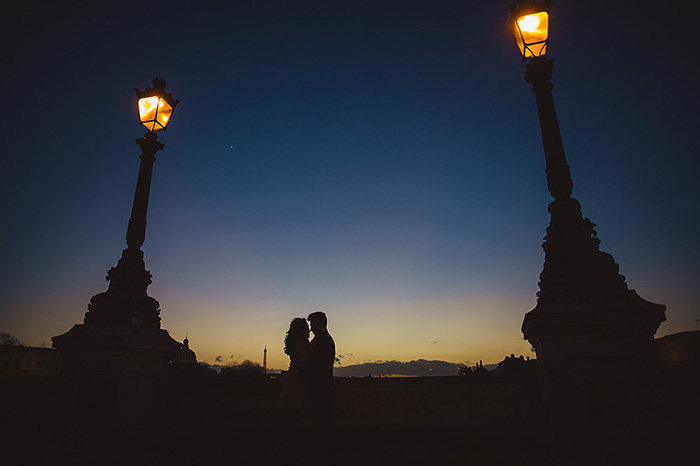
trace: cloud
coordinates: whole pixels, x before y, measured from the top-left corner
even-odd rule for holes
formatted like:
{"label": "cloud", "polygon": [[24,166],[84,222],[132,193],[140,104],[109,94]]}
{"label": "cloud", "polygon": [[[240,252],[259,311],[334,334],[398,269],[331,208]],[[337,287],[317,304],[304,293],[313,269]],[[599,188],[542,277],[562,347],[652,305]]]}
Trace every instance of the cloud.
{"label": "cloud", "polygon": [[432,340],[434,341],[429,342],[432,344],[438,344],[438,341]]}
{"label": "cloud", "polygon": [[334,368],[334,375],[342,377],[348,376],[359,377],[363,377],[371,374],[373,376],[448,376],[457,375],[459,368],[464,365],[437,360],[428,360],[420,359],[407,362],[393,361],[383,361],[369,362]]}
{"label": "cloud", "polygon": [[217,355],[215,359],[215,362],[222,362],[222,357],[221,355]]}
{"label": "cloud", "polygon": [[354,354],[345,352],[347,353],[338,352],[335,358],[335,362],[340,365],[342,363],[341,359],[348,358],[348,359],[352,359]]}

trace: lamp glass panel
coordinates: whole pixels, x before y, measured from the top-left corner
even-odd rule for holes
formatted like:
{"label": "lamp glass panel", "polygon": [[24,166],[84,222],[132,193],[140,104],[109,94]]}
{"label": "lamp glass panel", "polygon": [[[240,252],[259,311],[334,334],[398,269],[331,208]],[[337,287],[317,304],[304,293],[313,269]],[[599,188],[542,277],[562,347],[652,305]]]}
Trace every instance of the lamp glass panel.
{"label": "lamp glass panel", "polygon": [[548,13],[543,11],[520,17],[516,22],[519,34],[515,37],[521,52],[526,58],[538,56],[543,56],[546,52],[546,43],[548,36]]}
{"label": "lamp glass panel", "polygon": [[540,43],[532,44],[528,46],[527,53],[527,57],[534,57],[545,56],[547,51],[547,42],[542,42]]}
{"label": "lamp glass panel", "polygon": [[163,99],[157,96],[152,96],[139,99],[138,103],[140,120],[143,125],[150,131],[157,131],[165,128],[169,122],[173,110],[172,106]]}
{"label": "lamp glass panel", "polygon": [[173,111],[172,107],[169,103],[162,99],[160,99],[158,109],[156,115],[156,120],[160,128],[165,129],[169,123],[171,115]]}

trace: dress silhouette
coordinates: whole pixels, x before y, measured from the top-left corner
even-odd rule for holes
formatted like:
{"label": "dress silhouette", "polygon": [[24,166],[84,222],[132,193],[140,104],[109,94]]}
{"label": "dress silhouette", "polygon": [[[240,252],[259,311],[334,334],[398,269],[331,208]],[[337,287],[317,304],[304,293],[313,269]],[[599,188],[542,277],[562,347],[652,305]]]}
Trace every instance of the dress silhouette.
{"label": "dress silhouette", "polygon": [[289,369],[286,376],[282,382],[279,400],[280,418],[282,422],[277,455],[284,464],[302,464],[304,455],[303,443],[297,439],[298,426],[303,413],[310,409],[310,404],[306,378],[302,374],[311,359],[311,348],[309,340],[309,327],[304,318],[293,318],[284,341],[284,350],[290,359]]}
{"label": "dress silhouette", "polygon": [[285,378],[282,383],[279,404],[283,420],[294,424],[298,423],[302,412],[309,409],[310,404],[306,381],[302,374],[310,362],[311,354],[311,346],[309,340],[309,328],[304,318],[294,318],[291,323],[285,339],[285,345],[284,350],[290,359],[289,369]]}

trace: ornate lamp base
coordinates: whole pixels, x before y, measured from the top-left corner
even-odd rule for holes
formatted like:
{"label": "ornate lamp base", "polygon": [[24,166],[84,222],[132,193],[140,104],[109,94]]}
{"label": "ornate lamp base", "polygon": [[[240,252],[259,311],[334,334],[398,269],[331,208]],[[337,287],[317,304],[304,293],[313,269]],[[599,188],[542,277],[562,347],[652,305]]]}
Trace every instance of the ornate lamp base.
{"label": "ornate lamp base", "polygon": [[542,390],[549,417],[554,452],[564,464],[604,464],[613,457],[635,460],[630,455],[644,454],[646,448],[657,443],[654,434],[659,418],[659,397],[656,375],[657,361],[654,343],[654,335],[665,316],[665,306],[645,301],[632,289],[606,299],[587,302],[573,299],[545,304],[540,303],[526,315],[523,324],[523,335],[536,349]]}
{"label": "ornate lamp base", "polygon": [[152,329],[132,324],[119,325],[109,324],[77,324],[65,334],[53,337],[53,346],[59,349],[62,357],[61,366],[62,383],[60,396],[62,400],[62,417],[69,426],[77,422],[99,425],[126,426],[135,425],[152,420],[158,416],[158,410],[166,392],[167,370],[170,362],[182,346],[163,329]]}

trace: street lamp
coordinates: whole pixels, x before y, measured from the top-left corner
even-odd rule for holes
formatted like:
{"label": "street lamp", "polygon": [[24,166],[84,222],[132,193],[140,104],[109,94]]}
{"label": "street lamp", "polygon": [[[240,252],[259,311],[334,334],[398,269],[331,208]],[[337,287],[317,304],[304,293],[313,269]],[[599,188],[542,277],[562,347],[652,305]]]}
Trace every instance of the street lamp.
{"label": "street lamp", "polygon": [[171,94],[165,91],[166,80],[154,79],[153,86],[143,90],[135,89],[140,122],[149,130],[143,137],[135,140],[141,150],[140,165],[134,198],[126,235],[127,248],[123,250],[117,265],[109,270],[106,278],[109,283],[108,290],[93,296],[89,302],[83,325],[78,324],[65,334],[53,337],[53,346],[64,352],[62,371],[69,373],[85,373],[95,369],[90,367],[98,356],[103,357],[102,364],[112,361],[114,366],[128,371],[129,364],[123,362],[131,359],[135,368],[142,371],[149,367],[156,371],[161,371],[174,352],[178,351],[181,345],[171,337],[166,330],[160,328],[160,306],[157,300],[147,295],[152,276],[146,269],[141,248],[145,239],[147,209],[155,154],[165,146],[158,139],[156,132],[168,128],[173,112],[179,101],[173,99]]}
{"label": "street lamp", "polygon": [[[520,0],[517,5],[511,5],[511,31],[523,59],[527,61],[525,81],[531,84],[536,100],[545,157],[548,189],[554,200],[548,207],[551,218],[543,246],[545,253],[545,263],[540,279],[540,290],[538,294],[538,307],[567,301],[571,305],[580,306],[583,302],[604,301],[613,296],[630,295],[626,282],[612,256],[599,250],[600,243],[592,222],[582,216],[580,203],[572,197],[573,183],[565,153],[553,99],[551,79],[554,61],[546,57],[548,45],[549,1]],[[529,340],[528,325],[530,318],[526,317],[523,330]],[[663,322],[663,305],[654,308]]]}
{"label": "street lamp", "polygon": [[128,225],[126,239],[127,245],[118,264],[108,272],[107,279],[110,283],[108,291],[96,295],[91,299],[85,318],[85,324],[99,323],[134,324],[154,329],[160,329],[160,311],[158,302],[147,295],[146,289],[151,282],[152,275],[146,270],[141,247],[145,241],[146,221],[153,165],[156,160],[155,154],[165,146],[158,140],[156,132],[167,128],[172,114],[179,101],[173,99],[170,93],[165,92],[166,81],[161,79],[153,79],[153,86],[143,90],[135,89],[137,97],[140,122],[149,130],[143,138],[136,139],[136,143],[141,149],[141,161],[131,215]]}
{"label": "street lamp", "polygon": [[548,4],[522,4],[521,4],[512,9],[514,17],[512,21],[511,32],[522,55],[524,60],[530,58],[546,56],[548,36],[549,14],[547,10],[549,6]]}
{"label": "street lamp", "polygon": [[[527,61],[525,79],[532,87],[536,100],[545,157],[547,186],[553,200],[549,205],[550,223],[543,244],[545,259],[540,278],[536,307],[525,315],[522,327],[524,336],[536,350],[541,379],[553,432],[571,436],[574,431],[589,439],[589,432],[604,432],[589,416],[591,411],[623,408],[635,412],[643,407],[626,405],[644,402],[648,397],[641,392],[655,364],[654,334],[665,317],[665,306],[646,301],[627,287],[626,282],[612,256],[599,250],[600,241],[591,221],[583,217],[579,202],[572,197],[573,183],[566,157],[552,95],[553,60],[547,58],[549,43],[549,1],[519,0],[518,4],[511,5],[510,29],[523,60]],[[600,400],[606,400],[611,406],[596,406]]]}

